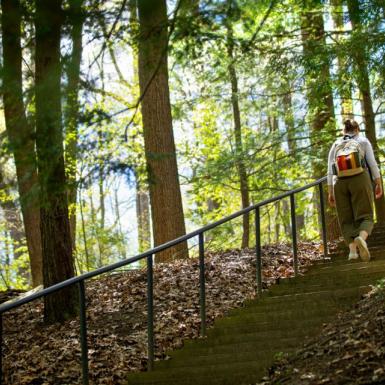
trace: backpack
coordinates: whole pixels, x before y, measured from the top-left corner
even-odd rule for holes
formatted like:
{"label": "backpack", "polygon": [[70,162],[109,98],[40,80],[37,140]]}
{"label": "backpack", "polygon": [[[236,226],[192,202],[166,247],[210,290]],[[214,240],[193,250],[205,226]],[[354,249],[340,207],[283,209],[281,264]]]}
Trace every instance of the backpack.
{"label": "backpack", "polygon": [[335,154],[334,173],[339,177],[345,177],[352,176],[360,174],[364,171],[365,165],[365,156],[359,142],[349,135],[345,135],[335,146]]}

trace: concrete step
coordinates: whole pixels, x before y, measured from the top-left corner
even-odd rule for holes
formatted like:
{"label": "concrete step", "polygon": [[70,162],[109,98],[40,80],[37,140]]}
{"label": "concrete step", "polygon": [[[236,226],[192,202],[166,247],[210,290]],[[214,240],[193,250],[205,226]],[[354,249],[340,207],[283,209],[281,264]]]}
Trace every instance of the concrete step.
{"label": "concrete step", "polygon": [[[255,361],[259,363],[273,359],[280,353],[287,353],[295,351],[298,345],[298,341],[296,346],[282,348],[282,346],[279,347],[267,348],[261,345],[255,345],[254,350],[243,351],[235,350],[231,352],[213,352],[201,355],[201,351],[196,350],[189,355],[177,356],[168,360],[158,361],[155,366],[155,370],[162,371],[169,370],[175,368],[209,367],[214,365],[217,363],[229,364],[240,363],[250,361]],[[179,358],[185,358],[183,359],[177,359]]]}
{"label": "concrete step", "polygon": [[334,303],[327,302],[325,301],[321,309],[319,306],[307,307],[301,307],[294,305],[289,305],[285,307],[281,306],[276,308],[272,312],[269,308],[265,308],[265,311],[255,311],[255,308],[243,308],[237,312],[234,312],[219,320],[215,324],[216,327],[226,323],[226,320],[230,320],[237,319],[241,322],[264,322],[280,318],[289,320],[304,317],[311,318],[318,315],[330,314],[331,313],[336,312],[341,308]]}
{"label": "concrete step", "polygon": [[264,334],[260,333],[255,335],[255,338],[251,338],[250,340],[242,342],[237,341],[235,342],[224,342],[221,344],[217,344],[216,341],[207,339],[194,340],[198,343],[192,343],[186,346],[182,349],[175,350],[167,353],[167,355],[174,359],[180,359],[180,358],[192,355],[201,356],[207,356],[212,354],[246,352],[259,352],[263,349],[269,350],[282,350],[282,347],[289,348],[294,348],[299,346],[297,337],[293,334],[289,337],[284,338],[279,334]]}
{"label": "concrete step", "polygon": [[[271,340],[283,340],[292,338],[296,338],[297,340],[302,342],[309,334],[309,330],[299,329],[295,329],[291,330],[287,329],[277,329],[275,330],[266,330],[252,331],[249,333],[245,333],[237,335],[233,334],[215,336],[215,338],[208,338],[196,340],[187,340],[183,343],[186,349],[200,349],[205,346],[211,348],[235,344],[240,344],[255,341],[255,342]],[[316,328],[311,335],[317,334],[320,328]]]}
{"label": "concrete step", "polygon": [[255,323],[253,322],[241,323],[236,320],[226,319],[226,324],[219,324],[218,326],[208,330],[207,334],[209,338],[220,336],[234,334],[238,335],[243,334],[248,334],[263,331],[269,331],[280,330],[283,328],[289,328],[290,330],[303,329],[312,329],[317,327],[325,322],[329,321],[334,317],[334,313],[330,314],[310,317],[305,319],[296,319],[298,320],[290,319],[287,320],[283,319],[273,319],[268,321]]}
{"label": "concrete step", "polygon": [[159,370],[143,373],[133,373],[129,375],[127,385],[141,385],[143,384],[154,385],[165,384],[172,385],[236,385],[248,385],[256,381],[264,374],[266,365],[273,359],[268,356],[265,360],[228,363],[216,362],[218,363],[208,366],[174,368],[169,368],[163,371]]}

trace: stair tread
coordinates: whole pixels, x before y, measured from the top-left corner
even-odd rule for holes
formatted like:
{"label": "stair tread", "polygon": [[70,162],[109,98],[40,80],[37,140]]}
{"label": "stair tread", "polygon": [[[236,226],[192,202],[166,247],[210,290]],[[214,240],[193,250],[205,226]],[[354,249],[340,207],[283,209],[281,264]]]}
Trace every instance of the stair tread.
{"label": "stair tread", "polygon": [[322,330],[322,326],[362,297],[379,278],[385,276],[385,226],[376,226],[368,243],[373,258],[370,262],[348,261],[346,251],[336,250],[329,254],[330,259],[317,262],[302,275],[294,278],[283,279],[256,299],[246,301],[242,307],[230,310],[226,316],[215,321],[213,327],[208,329],[206,338],[185,341],[182,349],[168,353],[171,359],[156,363],[154,372],[132,373],[128,376],[128,384],[142,385],[218,385],[249,384],[258,382],[276,355],[293,351],[301,347],[306,339],[317,336]]}

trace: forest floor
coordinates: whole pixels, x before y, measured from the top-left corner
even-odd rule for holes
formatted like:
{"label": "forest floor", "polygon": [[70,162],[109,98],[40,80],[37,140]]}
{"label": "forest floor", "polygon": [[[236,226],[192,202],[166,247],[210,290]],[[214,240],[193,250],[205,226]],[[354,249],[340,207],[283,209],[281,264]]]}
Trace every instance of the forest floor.
{"label": "forest floor", "polygon": [[385,279],[379,282],[377,286],[349,311],[341,313],[335,323],[325,324],[321,334],[316,338],[310,341],[294,354],[286,357],[282,357],[273,364],[269,371],[269,375],[258,385],[362,385],[366,384],[379,385],[385,385]]}
{"label": "forest floor", "polygon": [[[126,376],[129,371],[145,370],[147,361],[146,269],[136,269],[104,276],[86,283],[90,384],[117,385],[126,384]],[[4,314],[3,372],[4,384],[13,385],[72,385],[81,383],[79,320],[75,319],[62,324],[43,325],[43,303],[38,301],[18,308]],[[154,269],[155,345],[156,358],[166,358],[167,351],[183,346],[183,339],[199,337],[200,322],[199,309],[199,269],[198,260],[192,258],[185,261],[178,261],[168,264],[157,264]],[[256,278],[255,263],[255,250],[232,250],[218,254],[208,254],[206,260],[206,290],[207,322],[211,326],[215,319],[226,314],[228,310],[241,306],[246,299],[255,297]],[[293,276],[291,245],[280,244],[264,247],[262,261],[265,288],[281,279]],[[322,246],[315,243],[299,243],[300,272],[304,272],[310,265],[322,257]]]}
{"label": "forest floor", "polygon": [[[269,374],[260,385],[385,384],[385,291],[381,283],[349,312],[341,313],[337,322],[325,325],[319,338],[308,343],[289,357],[283,357],[270,368]],[[146,269],[137,269],[109,275],[87,282],[87,312],[90,367],[90,384],[116,385],[125,384],[127,371],[145,370],[147,360]],[[46,326],[42,320],[42,302],[34,302],[4,315],[4,340],[3,353],[4,385],[73,385],[81,383],[80,358],[79,323],[77,319],[65,323]],[[198,338],[200,325],[199,310],[199,271],[197,259],[192,259],[169,264],[157,264],[154,271],[156,358],[165,358],[169,350],[183,345],[183,340],[187,338]],[[240,306],[246,299],[255,297],[255,261],[254,250],[244,251],[233,250],[223,253],[209,255],[206,261],[207,320],[210,326],[217,317],[225,315],[228,310]],[[264,288],[282,279],[293,276],[291,249],[289,245],[281,244],[263,247]],[[299,248],[300,268],[303,273],[313,262],[322,258],[322,247],[315,243],[301,243]],[[14,297],[18,292],[8,293]]]}

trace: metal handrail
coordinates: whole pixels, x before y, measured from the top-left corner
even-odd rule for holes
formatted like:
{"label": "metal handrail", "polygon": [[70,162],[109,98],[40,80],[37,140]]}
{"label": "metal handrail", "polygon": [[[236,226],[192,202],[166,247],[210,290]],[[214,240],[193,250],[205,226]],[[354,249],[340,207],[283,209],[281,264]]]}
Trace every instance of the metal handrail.
{"label": "metal handrail", "polygon": [[277,196],[270,198],[249,206],[217,221],[202,227],[194,231],[135,256],[75,277],[66,280],[13,302],[0,305],[0,385],[2,381],[2,314],[5,312],[78,283],[80,304],[79,310],[80,320],[80,331],[82,355],[82,364],[83,384],[88,385],[88,357],[86,311],[84,280],[89,279],[147,258],[147,287],[148,325],[148,370],[152,370],[154,361],[153,302],[153,255],[197,236],[199,237],[200,296],[201,336],[205,335],[206,329],[205,290],[204,239],[204,233],[251,211],[255,211],[255,222],[257,279],[257,293],[262,294],[262,260],[260,230],[260,208],[269,204],[290,196],[294,271],[298,275],[297,239],[295,205],[295,194],[316,186],[319,188],[322,234],[322,239],[324,246],[324,256],[327,256],[325,212],[322,184],[327,178],[324,177],[304,186],[288,191]]}

